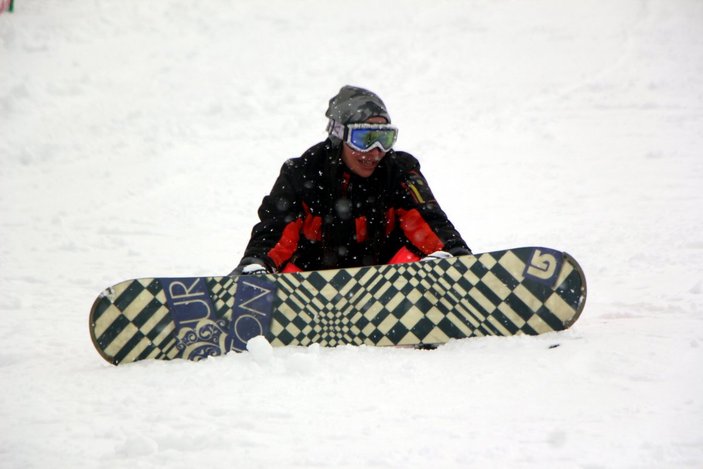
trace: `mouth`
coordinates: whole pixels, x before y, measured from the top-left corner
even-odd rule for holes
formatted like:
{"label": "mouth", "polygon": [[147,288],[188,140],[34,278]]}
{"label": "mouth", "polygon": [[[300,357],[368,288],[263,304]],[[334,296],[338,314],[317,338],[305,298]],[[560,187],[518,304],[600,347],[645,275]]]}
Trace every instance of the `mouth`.
{"label": "mouth", "polygon": [[380,159],[364,157],[359,157],[357,161],[361,167],[369,169],[375,168],[380,162],[381,161]]}

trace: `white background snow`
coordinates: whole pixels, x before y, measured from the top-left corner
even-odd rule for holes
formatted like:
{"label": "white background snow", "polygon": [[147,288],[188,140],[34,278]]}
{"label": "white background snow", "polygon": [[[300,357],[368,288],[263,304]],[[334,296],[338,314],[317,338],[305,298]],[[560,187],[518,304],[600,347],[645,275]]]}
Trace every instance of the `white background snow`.
{"label": "white background snow", "polygon": [[[288,467],[703,467],[703,2],[692,0],[609,1],[333,1],[17,0],[15,13],[0,15],[0,462],[1,468]],[[258,349],[202,362],[143,362],[121,367],[108,366],[92,348],[86,319],[94,298],[107,286],[135,276],[226,275],[240,259],[262,197],[270,189],[282,163],[324,138],[326,101],[344,84],[362,85],[381,94],[401,132],[397,147],[417,155],[438,199],[476,253],[531,244],[563,249],[576,257],[586,272],[590,292],[584,314],[571,330],[553,336],[458,340],[433,352],[365,347]]]}

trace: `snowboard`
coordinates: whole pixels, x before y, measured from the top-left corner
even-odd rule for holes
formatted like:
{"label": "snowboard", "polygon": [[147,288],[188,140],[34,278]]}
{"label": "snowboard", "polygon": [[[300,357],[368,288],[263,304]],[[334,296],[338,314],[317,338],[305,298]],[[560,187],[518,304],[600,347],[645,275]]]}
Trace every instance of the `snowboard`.
{"label": "snowboard", "polygon": [[169,360],[178,358],[197,361],[207,357],[246,350],[247,340],[262,334],[273,346],[306,345],[317,343],[323,346],[353,345],[426,347],[444,344],[450,340],[479,336],[534,335],[567,329],[578,319],[586,303],[586,282],[584,273],[572,256],[560,251],[543,247],[523,247],[479,254],[399,264],[279,274],[180,278],[143,278],[124,281],[104,290],[94,302],[89,318],[90,335],[97,350],[104,359],[115,365],[147,359]]}

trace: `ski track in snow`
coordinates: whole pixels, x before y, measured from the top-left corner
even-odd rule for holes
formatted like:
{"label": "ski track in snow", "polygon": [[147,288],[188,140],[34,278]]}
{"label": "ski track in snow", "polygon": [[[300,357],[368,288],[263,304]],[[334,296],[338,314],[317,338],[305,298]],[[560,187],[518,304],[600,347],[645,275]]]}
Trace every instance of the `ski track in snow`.
{"label": "ski track in snow", "polygon": [[[263,467],[703,467],[703,223],[703,4],[694,0],[469,2],[323,2],[242,2],[18,0],[15,13],[0,15],[0,368],[4,392],[0,407],[0,467],[178,467],[227,465]],[[108,285],[133,277],[227,274],[242,254],[262,196],[269,190],[282,163],[324,137],[326,101],[344,84],[365,86],[381,94],[401,132],[397,147],[417,155],[440,203],[476,252],[528,245],[550,246],[573,254],[587,273],[589,296],[582,318],[565,333],[537,337],[485,338],[453,342],[435,351],[360,347],[272,349],[260,341],[255,351],[202,362],[143,362],[117,368],[105,364],[90,344],[86,319],[94,297]]]}

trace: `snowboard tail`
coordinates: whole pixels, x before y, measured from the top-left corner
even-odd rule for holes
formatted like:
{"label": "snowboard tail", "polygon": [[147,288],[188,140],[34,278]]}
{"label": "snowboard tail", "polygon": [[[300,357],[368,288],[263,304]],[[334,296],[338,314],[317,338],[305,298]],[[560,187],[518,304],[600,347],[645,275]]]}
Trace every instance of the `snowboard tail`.
{"label": "snowboard tail", "polygon": [[577,320],[586,303],[586,279],[577,262],[568,254],[543,247],[529,247],[459,257],[402,264],[255,276],[176,278],[147,278],[125,281],[107,289],[96,299],[90,314],[90,332],[96,349],[109,363],[118,364],[147,359],[167,359],[181,358],[195,360],[245,349],[247,340],[262,334],[275,346],[320,344],[324,346],[344,345],[407,346],[438,345],[456,339],[478,336],[534,335],[567,329]]}

